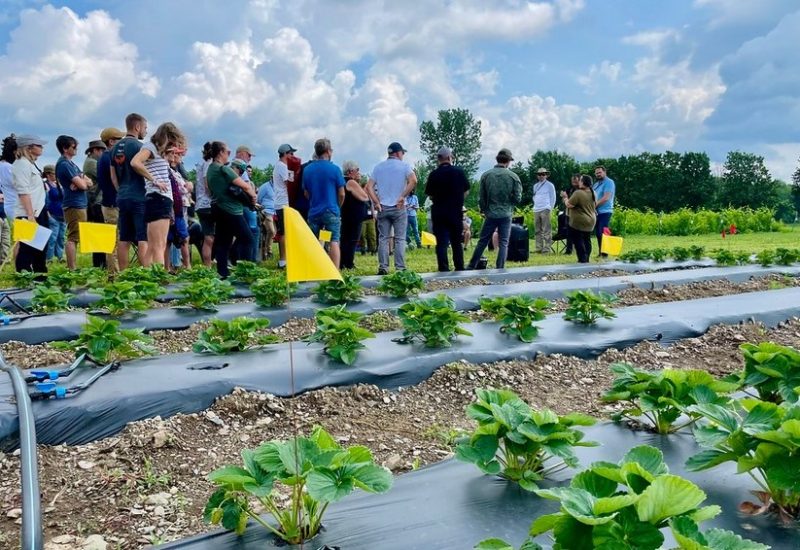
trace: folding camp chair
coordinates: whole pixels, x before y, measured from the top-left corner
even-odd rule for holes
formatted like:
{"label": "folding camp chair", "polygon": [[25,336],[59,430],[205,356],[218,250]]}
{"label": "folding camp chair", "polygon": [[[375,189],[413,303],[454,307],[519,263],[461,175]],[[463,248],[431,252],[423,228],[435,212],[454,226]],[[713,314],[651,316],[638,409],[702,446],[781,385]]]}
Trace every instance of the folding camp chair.
{"label": "folding camp chair", "polygon": [[569,234],[568,227],[568,218],[565,212],[559,212],[557,219],[557,231],[552,239],[553,243],[551,248],[554,253],[559,254],[565,254],[567,247]]}

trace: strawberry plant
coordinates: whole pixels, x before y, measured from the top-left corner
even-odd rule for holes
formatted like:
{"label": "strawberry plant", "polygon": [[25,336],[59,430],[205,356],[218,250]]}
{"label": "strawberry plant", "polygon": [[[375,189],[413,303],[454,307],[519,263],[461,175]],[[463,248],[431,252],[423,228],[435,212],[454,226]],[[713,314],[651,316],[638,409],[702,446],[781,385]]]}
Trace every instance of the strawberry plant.
{"label": "strawberry plant", "polygon": [[103,288],[94,290],[100,296],[100,300],[96,303],[97,307],[104,309],[112,316],[119,316],[129,312],[138,311],[143,311],[150,308],[156,297],[160,294],[162,289],[159,284],[145,279],[140,281],[122,280],[118,279],[114,282],[107,284]]}
{"label": "strawberry plant", "polygon": [[747,265],[751,263],[752,254],[749,252],[738,252],[734,254],[737,265]]}
{"label": "strawberry plant", "polygon": [[193,282],[204,279],[218,279],[219,276],[216,270],[202,265],[192,267],[191,269],[181,271],[177,277],[178,281],[185,282]]}
{"label": "strawberry plant", "polygon": [[415,339],[421,339],[427,347],[449,347],[453,339],[460,335],[473,336],[470,332],[460,326],[459,323],[469,321],[468,317],[462,313],[455,310],[454,300],[443,293],[435,297],[424,300],[414,300],[401,306],[398,311],[403,328],[403,337],[397,341],[404,343],[409,343]]}
{"label": "strawberry plant", "polygon": [[161,285],[165,285],[175,280],[175,277],[160,264],[154,264],[148,267],[133,266],[124,270],[117,275],[116,281],[135,282],[149,282]]}
{"label": "strawberry plant", "polygon": [[260,266],[255,262],[239,260],[232,269],[231,274],[231,279],[235,282],[249,285],[256,281],[256,280],[270,276],[270,271],[266,268]]}
{"label": "strawberry plant", "polygon": [[360,278],[350,274],[344,274],[342,280],[332,280],[320,282],[314,290],[317,300],[323,303],[330,304],[344,304],[359,301],[364,292],[360,282]]}
{"label": "strawberry plant", "polygon": [[476,421],[478,425],[475,431],[455,448],[456,458],[474,464],[484,473],[499,476],[519,484],[521,488],[533,492],[537,487],[537,482],[551,474],[567,467],[575,467],[579,464],[572,447],[581,446],[596,446],[596,443],[583,441],[584,434],[573,426],[588,426],[594,424],[594,419],[577,413],[561,416],[549,410],[533,410],[512,391],[476,388],[477,400],[466,408],[467,416]]}
{"label": "strawberry plant", "polygon": [[726,462],[736,462],[738,473],[747,473],[760,489],[752,492],[761,502],[757,504],[746,503],[739,508],[757,514],[773,510],[785,519],[800,519],[800,407],[776,404],[754,399],[742,399],[733,409],[713,404],[696,405],[692,408],[704,418],[696,424],[694,431],[698,444],[707,449],[687,459],[686,467],[690,471],[702,471]]}
{"label": "strawberry plant", "polygon": [[789,266],[797,262],[799,258],[796,250],[792,249],[780,248],[775,249],[775,262],[779,265],[785,266]]}
{"label": "strawberry plant", "polygon": [[14,272],[12,276],[14,283],[17,287],[24,288],[30,288],[33,286],[34,282],[41,274],[25,270],[22,271]]}
{"label": "strawberry plant", "polygon": [[[536,494],[547,499],[558,501],[561,506],[559,512],[541,516],[534,520],[529,531],[529,538],[521,548],[527,550],[539,548],[532,538],[551,531],[555,540],[554,549],[622,549],[655,550],[661,548],[665,541],[663,529],[669,528],[680,548],[687,550],[768,550],[767,546],[744,539],[732,532],[719,529],[699,530],[699,524],[713,518],[722,511],[717,505],[701,506],[706,497],[705,493],[691,481],[669,473],[660,450],[645,445],[631,448],[618,464],[603,462],[595,463],[572,479],[569,486],[535,490]],[[500,539],[489,539],[475,547],[483,550],[513,548]]]}
{"label": "strawberry plant", "polygon": [[[270,441],[255,449],[242,451],[243,467],[226,466],[209,474],[208,479],[218,487],[210,497],[204,509],[205,520],[241,534],[245,531],[248,521],[252,520],[290,544],[298,544],[316,535],[320,528],[323,516],[329,504],[340,500],[357,488],[373,493],[384,493],[391,488],[393,478],[389,470],[375,464],[370,450],[362,445],[343,448],[321,427],[315,426],[309,437],[299,437],[286,441]],[[262,509],[267,511],[278,523],[275,527],[261,517]],[[289,491],[288,501],[274,489],[279,483]],[[252,501],[258,501],[260,508],[254,506]]]}
{"label": "strawberry plant", "polygon": [[189,283],[178,290],[179,300],[179,304],[187,304],[196,309],[214,311],[217,305],[231,297],[234,293],[234,289],[231,283],[217,278],[202,278]]}
{"label": "strawberry plant", "polygon": [[47,285],[60,288],[63,292],[76,288],[101,285],[107,281],[107,276],[106,272],[99,268],[89,267],[70,270],[65,267],[60,265],[56,265],[47,273]]}
{"label": "strawberry plant", "polygon": [[668,251],[662,248],[654,248],[650,250],[650,259],[655,262],[664,262],[668,255]]}
{"label": "strawberry plant", "polygon": [[619,256],[619,260],[630,263],[636,263],[645,260],[649,259],[650,255],[649,251],[643,249],[631,250],[633,251],[626,252]]}
{"label": "strawberry plant", "polygon": [[[717,380],[705,370],[689,370],[667,369],[655,372],[639,369],[627,363],[614,363],[609,368],[616,376],[611,388],[602,398],[606,402],[622,402],[626,406],[612,418],[617,422],[624,418],[631,419],[642,417],[646,418],[653,430],[661,434],[673,433],[695,422],[700,415],[687,409],[692,405],[704,403],[713,403],[723,405],[729,402],[729,398],[725,395],[739,389],[738,383]],[[686,416],[683,422],[675,424],[682,414]]]}
{"label": "strawberry plant", "polygon": [[703,259],[705,254],[705,250],[703,246],[693,245],[689,247],[689,251],[692,259],[696,261],[699,261]]}
{"label": "strawberry plant", "polygon": [[285,277],[281,275],[269,275],[266,277],[260,278],[253,282],[250,287],[252,294],[257,305],[261,307],[278,307],[288,302],[290,298],[291,293],[297,289],[297,283],[287,283]]}
{"label": "strawberry plant", "polygon": [[768,267],[774,264],[776,260],[774,251],[769,249],[764,249],[756,254],[756,261],[763,267]]}
{"label": "strawberry plant", "polygon": [[756,345],[747,343],[740,346],[745,362],[745,366],[740,376],[742,386],[754,388],[759,399],[776,403],[786,402],[796,404],[800,393],[800,351],[788,346],[784,346],[771,342],[763,342]]}
{"label": "strawberry plant", "polygon": [[421,276],[410,270],[401,270],[392,273],[383,277],[376,289],[382,293],[397,298],[404,298],[413,295],[417,295],[420,291],[424,289],[424,282]]}
{"label": "strawberry plant", "polygon": [[671,251],[671,256],[675,261],[679,262],[683,262],[688,260],[692,255],[690,249],[685,247],[674,247]]}
{"label": "strawberry plant", "polygon": [[77,356],[84,353],[99,363],[107,363],[127,358],[131,358],[155,353],[156,350],[151,347],[152,340],[150,336],[143,334],[143,329],[121,329],[119,321],[105,319],[89,315],[81,333],[76,340],[67,342],[52,342],[52,346],[57,349],[73,350]]}
{"label": "strawberry plant", "polygon": [[211,353],[221,355],[248,350],[257,347],[278,342],[278,337],[274,335],[259,335],[258,332],[268,327],[270,323],[268,319],[262,318],[258,319],[245,317],[239,317],[228,321],[220,319],[212,319],[208,327],[198,335],[198,339],[193,346],[193,351],[197,353]]}
{"label": "strawberry plant", "polygon": [[51,313],[69,310],[69,301],[75,295],[67,293],[57,286],[51,286],[47,284],[37,283],[33,288],[31,300],[31,306],[34,311],[46,313]]}
{"label": "strawberry plant", "polygon": [[716,262],[718,265],[725,266],[732,266],[737,264],[737,257],[734,253],[729,250],[725,249],[717,249],[711,252],[711,256]]}
{"label": "strawberry plant", "polygon": [[603,292],[595,293],[590,290],[578,290],[567,294],[567,298],[568,306],[563,316],[565,320],[580,324],[594,324],[599,318],[612,319],[617,315],[607,307],[616,301],[617,297],[611,294]]}
{"label": "strawberry plant", "polygon": [[307,342],[322,342],[324,346],[324,352],[335,360],[348,365],[352,365],[357,357],[357,352],[365,347],[362,341],[369,338],[374,338],[374,333],[358,325],[358,321],[364,316],[360,313],[347,311],[344,305],[330,307],[316,312],[316,329],[314,333],[305,338]]}
{"label": "strawberry plant", "polygon": [[538,328],[534,323],[542,320],[546,317],[543,312],[550,306],[550,302],[546,299],[527,296],[515,296],[504,298],[480,298],[480,305],[481,309],[491,314],[501,325],[500,332],[517,336],[522,342],[531,342],[538,334]]}

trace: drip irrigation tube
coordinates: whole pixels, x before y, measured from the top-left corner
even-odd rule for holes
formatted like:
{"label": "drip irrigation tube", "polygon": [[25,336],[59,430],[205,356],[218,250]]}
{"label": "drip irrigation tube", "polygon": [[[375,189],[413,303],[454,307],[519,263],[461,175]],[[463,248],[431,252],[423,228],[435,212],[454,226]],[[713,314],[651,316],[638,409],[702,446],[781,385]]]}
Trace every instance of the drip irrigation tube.
{"label": "drip irrigation tube", "polygon": [[[625,276],[526,282],[497,285],[474,285],[449,289],[421,294],[421,298],[444,294],[453,297],[457,310],[471,310],[479,308],[479,298],[526,294],[549,299],[557,299],[574,290],[588,289],[613,293],[632,287],[649,288],[660,288],[667,285],[680,285],[718,279],[738,283],[757,277],[773,274],[800,275],[800,267],[774,267],[742,266],[725,268],[704,268],[692,270],[659,272]],[[310,298],[292,300],[291,310],[284,308],[262,308],[252,302],[220,305],[217,311],[204,311],[181,307],[152,309],[142,313],[119,317],[123,328],[142,328],[147,332],[155,330],[183,330],[197,322],[212,318],[229,319],[244,316],[270,319],[272,327],[283,324],[290,318],[312,318],[317,310],[326,307]],[[11,318],[7,324],[0,326],[0,343],[14,340],[30,344],[73,339],[80,335],[87,313],[80,311],[16,318]],[[362,301],[349,304],[348,309],[366,314],[395,309],[406,301],[382,296],[366,296]]]}
{"label": "drip irrigation tube", "polygon": [[[550,315],[539,324],[539,335],[533,343],[524,343],[513,337],[500,333],[498,324],[488,322],[465,325],[475,336],[458,338],[451,347],[432,349],[419,344],[401,345],[392,341],[402,333],[386,332],[366,341],[354,365],[347,367],[324,355],[320,344],[293,344],[294,384],[289,379],[289,344],[271,345],[262,350],[219,356],[186,353],[128,361],[117,371],[98,379],[93,386],[69,399],[38,401],[33,404],[40,441],[44,444],[82,444],[115,434],[129,422],[159,416],[165,418],[178,413],[189,413],[205,410],[219,397],[228,394],[236,387],[286,396],[324,387],[367,383],[390,389],[416,384],[428,378],[438,367],[463,359],[473,363],[486,363],[558,353],[591,359],[611,348],[622,349],[644,341],[655,341],[667,345],[684,338],[700,336],[713,324],[729,324],[752,320],[773,326],[800,313],[800,287],[712,298],[618,308],[616,319],[599,321],[595,326],[580,326],[563,320],[561,315]],[[14,449],[16,442],[17,427],[13,406],[7,403],[12,391],[0,381],[0,450]]]}
{"label": "drip irrigation tube", "polygon": [[38,474],[36,431],[31,401],[28,395],[25,379],[21,371],[15,367],[7,365],[4,358],[0,352],[0,369],[9,374],[13,388],[19,422],[22,505],[21,548],[25,550],[41,550],[43,546],[40,494]]}

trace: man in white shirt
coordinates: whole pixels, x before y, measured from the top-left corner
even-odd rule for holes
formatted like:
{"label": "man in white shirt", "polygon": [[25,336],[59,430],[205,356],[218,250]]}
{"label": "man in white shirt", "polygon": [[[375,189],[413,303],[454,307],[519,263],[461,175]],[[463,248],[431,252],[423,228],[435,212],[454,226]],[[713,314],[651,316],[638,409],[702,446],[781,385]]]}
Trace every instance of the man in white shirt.
{"label": "man in white shirt", "polygon": [[406,150],[397,141],[388,145],[388,158],[374,167],[366,189],[377,211],[377,222],[379,238],[378,254],[379,264],[378,276],[387,274],[389,265],[389,242],[392,229],[394,236],[394,259],[396,271],[405,270],[405,250],[408,219],[405,206],[405,200],[415,189],[417,182],[416,175],[411,165],[403,160]]}
{"label": "man in white shirt", "polygon": [[286,259],[285,242],[283,237],[284,233],[284,224],[283,207],[289,205],[288,188],[288,184],[294,181],[294,172],[288,169],[288,160],[297,150],[288,144],[282,144],[278,150],[279,158],[274,168],[273,175],[273,179],[275,195],[274,199],[277,218],[276,227],[276,234],[275,238],[278,242],[279,246],[279,259],[278,266],[282,268],[286,266]]}
{"label": "man in white shirt", "polygon": [[537,181],[533,185],[533,205],[535,232],[535,252],[545,254],[551,252],[552,242],[551,214],[556,202],[556,194],[554,184],[548,180],[549,172],[546,168],[539,168],[537,172]]}

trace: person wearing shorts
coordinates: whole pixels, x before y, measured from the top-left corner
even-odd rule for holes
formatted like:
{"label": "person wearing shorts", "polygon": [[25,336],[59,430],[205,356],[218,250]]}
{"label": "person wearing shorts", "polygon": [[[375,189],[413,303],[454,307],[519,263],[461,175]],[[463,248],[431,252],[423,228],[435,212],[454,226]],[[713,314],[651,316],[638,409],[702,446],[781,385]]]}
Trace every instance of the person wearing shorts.
{"label": "person wearing shorts", "polygon": [[62,202],[64,220],[67,226],[67,240],[65,248],[68,269],[72,270],[77,267],[77,245],[79,241],[79,223],[87,221],[87,212],[88,200],[86,191],[92,184],[91,180],[83,173],[72,160],[77,153],[78,141],[73,137],[61,134],[56,141],[56,147],[61,155],[56,164],[56,177],[62,187],[64,196]]}
{"label": "person wearing shorts", "polygon": [[340,168],[331,162],[332,148],[330,140],[322,138],[316,141],[314,147],[318,160],[308,165],[304,171],[302,183],[305,195],[309,200],[308,226],[317,237],[322,229],[331,232],[328,254],[338,270],[340,263],[340,230],[341,226],[340,209],[345,197],[345,183],[343,174]]}
{"label": "person wearing shorts", "polygon": [[144,177],[131,167],[131,161],[142,148],[141,140],[147,135],[147,120],[141,115],[132,112],[126,118],[126,136],[116,143],[111,151],[111,167],[110,174],[112,183],[118,190],[117,198],[119,239],[118,248],[118,260],[120,271],[128,268],[131,243],[137,243],[140,260],[148,255],[147,246],[147,227],[145,219],[145,188]]}
{"label": "person wearing shorts", "polygon": [[204,266],[211,267],[213,260],[213,248],[215,233],[215,222],[212,212],[212,197],[207,182],[206,176],[208,168],[212,162],[211,153],[211,142],[206,142],[203,147],[202,154],[203,161],[196,165],[196,173],[197,183],[195,187],[195,210],[203,235],[203,243],[201,249],[201,256]]}

